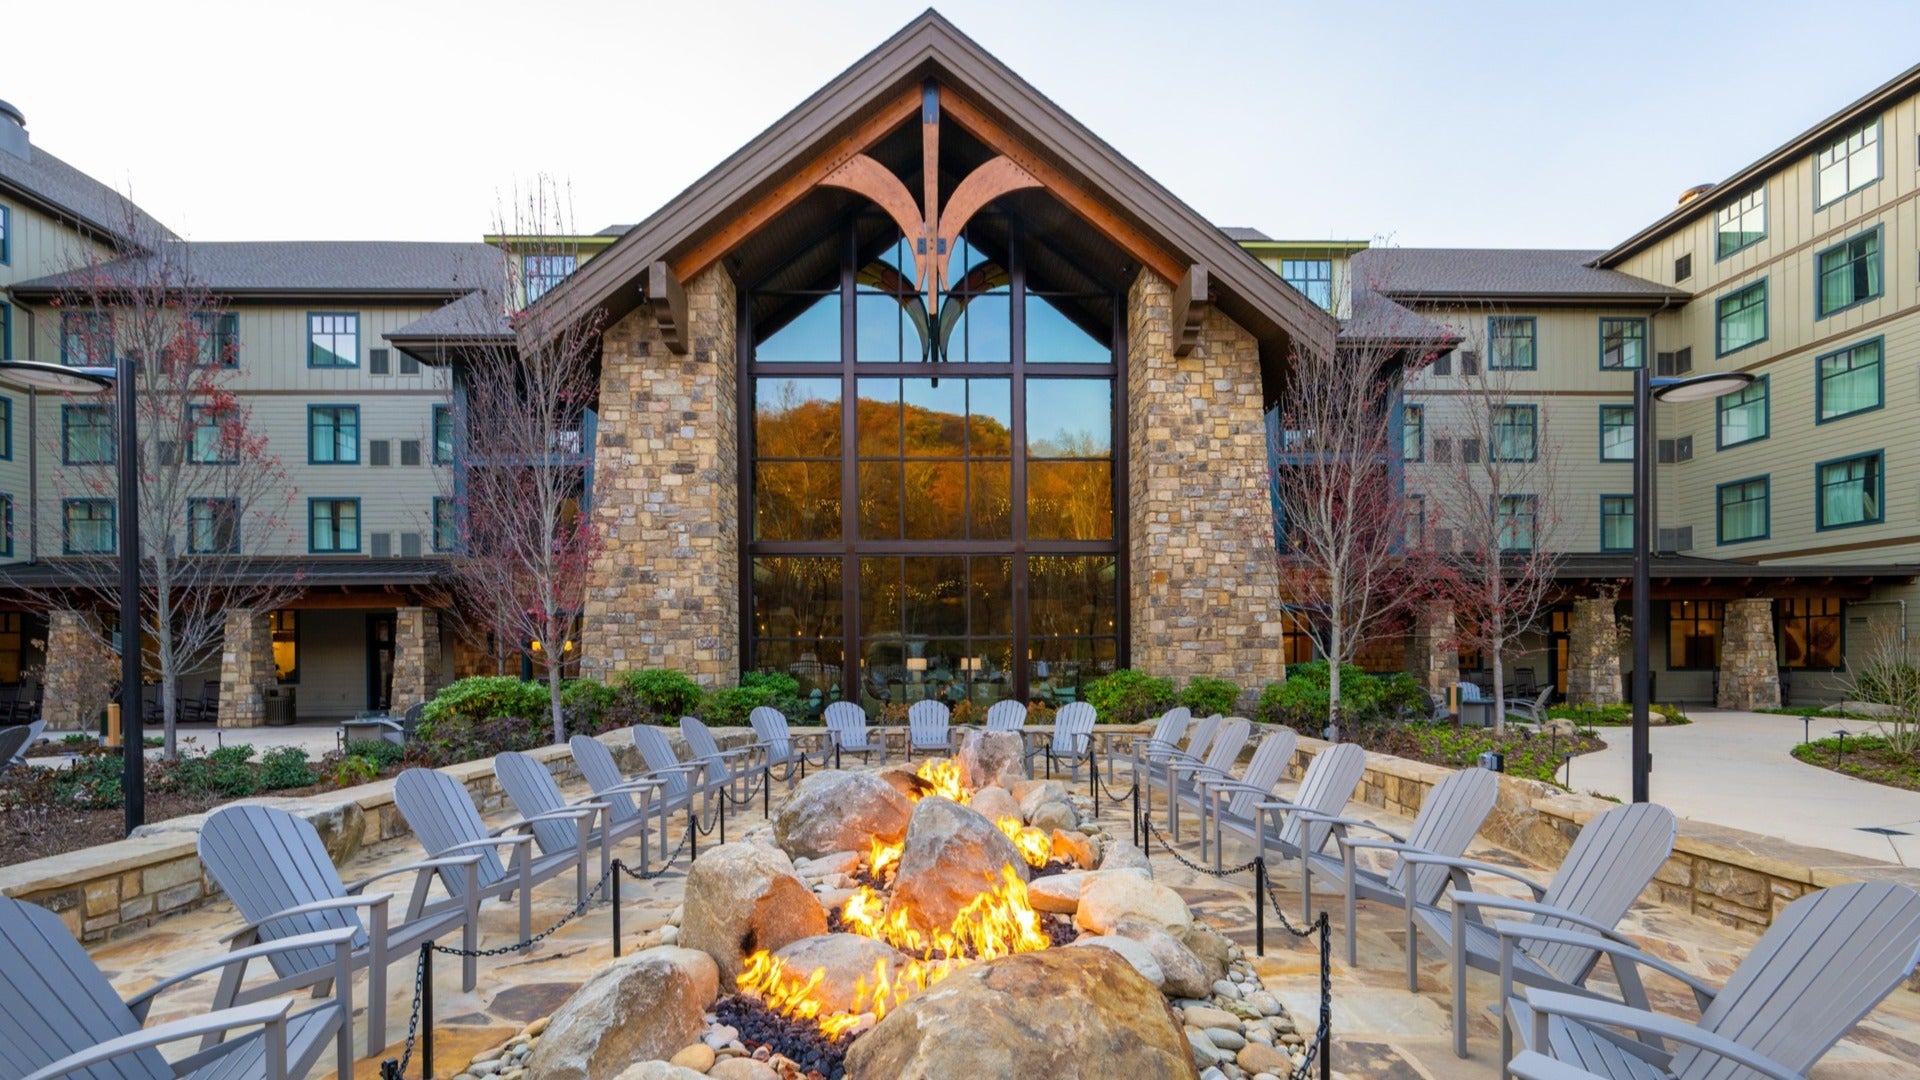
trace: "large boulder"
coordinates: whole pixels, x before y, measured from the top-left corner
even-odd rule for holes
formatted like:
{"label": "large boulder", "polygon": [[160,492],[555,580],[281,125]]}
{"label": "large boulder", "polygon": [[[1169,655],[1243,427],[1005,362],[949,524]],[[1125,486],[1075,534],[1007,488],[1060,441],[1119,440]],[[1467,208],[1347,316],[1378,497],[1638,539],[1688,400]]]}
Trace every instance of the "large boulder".
{"label": "large boulder", "polygon": [[1021,881],[1027,878],[1026,862],[1012,842],[988,818],[969,807],[941,797],[926,797],[918,803],[909,822],[890,909],[907,911],[910,924],[924,933],[949,927],[961,908],[983,892],[998,886],[1003,880],[1003,867],[1012,866]]}
{"label": "large boulder", "polygon": [[1083,889],[1091,880],[1112,873],[1125,873],[1137,877],[1143,876],[1134,871],[1069,871],[1037,878],[1030,882],[1027,889],[1030,906],[1039,911],[1066,914],[1074,914],[1079,906]]}
{"label": "large boulder", "polygon": [[823,1013],[854,1012],[857,982],[864,980],[869,989],[875,985],[876,964],[886,964],[889,985],[908,957],[883,942],[857,934],[835,933],[805,938],[784,946],[775,952],[775,957],[783,961],[788,972],[804,980],[815,970],[823,971],[823,978],[809,995],[821,1002]]}
{"label": "large boulder", "polygon": [[1064,783],[1054,780],[1029,780],[1013,782],[1008,789],[1020,806],[1023,818],[1030,820],[1035,812],[1046,802],[1068,801],[1071,792]]}
{"label": "large boulder", "polygon": [[1027,815],[1028,823],[1034,828],[1051,833],[1057,830],[1076,830],[1079,825],[1079,815],[1071,803],[1063,799],[1053,799],[1042,803]]}
{"label": "large boulder", "polygon": [[1196,922],[1183,932],[1175,934],[1209,974],[1209,989],[1212,982],[1227,978],[1231,963],[1233,945],[1227,938],[1211,928]]}
{"label": "large boulder", "polygon": [[1019,805],[1005,789],[997,786],[985,786],[974,791],[968,804],[991,820],[997,821],[1004,816],[1024,821]]}
{"label": "large boulder", "polygon": [[1128,841],[1120,840],[1109,840],[1105,845],[1099,866],[1101,870],[1118,869],[1136,870],[1148,877],[1153,877],[1151,864],[1145,853],[1138,847]]}
{"label": "large boulder", "polygon": [[1205,998],[1211,993],[1213,982],[1224,975],[1218,975],[1179,939],[1154,923],[1135,917],[1126,917],[1115,922],[1108,937],[1135,942],[1144,948],[1156,962],[1164,977],[1162,988],[1170,997]]}
{"label": "large boulder", "polygon": [[1051,1080],[1108,1080],[1113,1077],[1198,1078],[1185,1035],[1159,991],[1118,953],[1106,948],[1079,948],[1023,953],[962,969],[931,988],[910,997],[852,1045],[846,1059],[848,1080],[949,1080],[956,1077],[1045,1077]]}
{"label": "large boulder", "polygon": [[527,1063],[527,1074],[549,1080],[613,1080],[637,1060],[664,1059],[700,1040],[705,1028],[704,1012],[717,996],[720,972],[708,954],[686,948],[660,947],[637,952],[598,971],[553,1015]]}
{"label": "large boulder", "polygon": [[729,987],[741,971],[743,958],[760,949],[775,951],[792,942],[826,932],[827,913],[780,851],[752,844],[729,843],[704,851],[689,869],[684,892],[684,913],[679,942],[688,948],[710,953]]}
{"label": "large boulder", "polygon": [[1102,934],[1110,933],[1122,919],[1133,916],[1177,934],[1183,933],[1192,923],[1191,912],[1178,893],[1134,871],[1097,872],[1088,876],[1081,891],[1075,917],[1076,926]]}
{"label": "large boulder", "polygon": [[1132,967],[1158,989],[1164,989],[1166,980],[1163,969],[1147,947],[1138,941],[1116,935],[1084,935],[1067,947],[1098,947],[1110,949],[1125,958]]}
{"label": "large boulder", "polygon": [[957,758],[962,770],[963,782],[971,789],[992,785],[1007,787],[1014,782],[1028,779],[1025,754],[1026,744],[1023,735],[1017,732],[990,732],[974,731],[967,734]]}
{"label": "large boulder", "polygon": [[870,773],[831,771],[816,772],[801,782],[777,816],[774,833],[779,846],[791,856],[812,858],[840,851],[865,852],[875,837],[887,843],[898,842],[904,834],[914,806],[905,794],[883,779]]}

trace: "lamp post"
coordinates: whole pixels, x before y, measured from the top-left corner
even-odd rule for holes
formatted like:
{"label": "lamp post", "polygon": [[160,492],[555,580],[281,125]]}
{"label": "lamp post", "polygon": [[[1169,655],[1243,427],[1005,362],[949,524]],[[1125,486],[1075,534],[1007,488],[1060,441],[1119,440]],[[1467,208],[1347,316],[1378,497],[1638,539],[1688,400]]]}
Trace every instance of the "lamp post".
{"label": "lamp post", "polygon": [[1712,373],[1689,377],[1654,377],[1644,364],[1635,371],[1634,421],[1636,426],[1633,487],[1634,554],[1631,611],[1631,631],[1633,655],[1631,765],[1633,802],[1648,802],[1651,763],[1649,721],[1651,689],[1650,666],[1650,563],[1653,535],[1650,504],[1656,444],[1650,410],[1655,401],[1705,401],[1742,389],[1756,381],[1752,374],[1743,372]]}
{"label": "lamp post", "polygon": [[142,666],[141,635],[138,427],[135,374],[129,357],[119,357],[113,367],[74,367],[34,361],[0,361],[0,380],[25,388],[75,394],[99,394],[113,389],[117,414],[117,491],[118,553],[120,574],[119,605],[124,821],[127,834],[144,822],[144,736],[141,697]]}

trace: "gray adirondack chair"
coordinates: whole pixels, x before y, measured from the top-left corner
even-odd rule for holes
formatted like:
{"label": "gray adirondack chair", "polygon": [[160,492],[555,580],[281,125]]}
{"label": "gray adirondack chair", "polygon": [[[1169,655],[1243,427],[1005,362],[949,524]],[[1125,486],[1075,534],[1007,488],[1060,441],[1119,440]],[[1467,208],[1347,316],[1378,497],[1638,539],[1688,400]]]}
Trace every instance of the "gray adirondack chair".
{"label": "gray adirondack chair", "polygon": [[[232,805],[214,812],[203,825],[196,845],[201,861],[233,902],[245,925],[223,937],[235,955],[263,943],[270,944],[335,930],[351,930],[349,965],[368,969],[367,1056],[385,1047],[387,970],[392,962],[411,959],[423,943],[459,933],[463,950],[477,947],[479,855],[461,852],[395,868],[348,885],[342,882],[313,825],[284,811],[259,805]],[[269,956],[277,980],[248,990],[224,976],[213,1003],[221,1010],[312,985],[316,972],[331,972],[336,958],[328,947],[288,947]],[[365,891],[374,881],[410,873],[415,877],[404,921],[394,921],[390,911],[391,893]],[[463,887],[447,898],[430,901],[427,893],[436,875],[454,875]],[[473,957],[463,957],[463,990],[473,990],[477,973]]]}
{"label": "gray adirondack chair", "polygon": [[1161,726],[1172,727],[1163,716],[1162,725],[1157,726],[1154,739],[1144,746],[1135,743],[1134,770],[1137,783],[1144,775],[1146,787],[1142,791],[1150,807],[1152,788],[1165,785],[1164,779],[1156,785],[1155,774],[1164,775],[1169,764],[1176,760],[1203,760],[1208,748],[1225,719],[1222,714],[1214,714],[1194,722],[1186,736],[1187,740],[1184,749],[1179,745],[1179,735],[1164,741],[1157,738]]}
{"label": "gray adirondack chair", "polygon": [[930,699],[917,702],[909,709],[909,727],[906,751],[909,762],[916,750],[932,753],[951,754],[950,711],[945,703]]}
{"label": "gray adirondack chair", "polygon": [[[803,779],[808,763],[824,766],[831,752],[823,740],[829,739],[829,733],[822,730],[794,732],[784,714],[771,706],[760,706],[751,711],[750,719],[762,757],[763,770],[770,776],[773,769],[779,767],[784,769],[780,779],[787,783],[790,791],[796,782],[796,774]],[[806,743],[821,739],[819,761],[812,761]]]}
{"label": "gray adirondack chair", "polygon": [[[1673,813],[1662,806],[1645,803],[1616,807],[1584,824],[1549,886],[1542,886],[1508,867],[1431,853],[1402,852],[1402,859],[1418,866],[1434,866],[1465,875],[1490,874],[1519,882],[1532,892],[1531,901],[1454,889],[1445,893],[1450,908],[1412,902],[1406,907],[1408,986],[1417,992],[1418,929],[1424,928],[1448,951],[1452,967],[1454,1048],[1457,1056],[1466,1057],[1466,968],[1499,973],[1502,950],[1498,933],[1481,918],[1482,910],[1509,911],[1532,916],[1533,922],[1549,929],[1577,928],[1608,936],[1672,851],[1677,829]],[[1542,939],[1512,956],[1511,979],[1525,985],[1553,990],[1581,989],[1603,953],[1589,945]],[[1503,1014],[1503,1044],[1512,1039]]]}
{"label": "gray adirondack chair", "polygon": [[496,755],[495,774],[520,817],[530,823],[537,846],[543,854],[575,850],[578,839],[577,820],[561,811],[579,809],[591,812],[587,846],[599,850],[602,879],[610,869],[612,845],[640,831],[645,821],[614,822],[609,804],[592,796],[579,800],[568,800],[560,790],[548,768],[527,754],[509,751]]}
{"label": "gray adirondack chair", "polygon": [[641,838],[640,868],[644,872],[649,870],[650,861],[646,825],[649,820],[658,817],[663,852],[668,851],[666,838],[667,816],[656,796],[664,786],[663,779],[645,775],[630,779],[621,771],[610,749],[595,737],[577,734],[568,741],[571,753],[593,793],[595,799],[607,805],[611,828],[622,835],[631,827]]}
{"label": "gray adirondack chair", "polygon": [[1065,761],[1071,770],[1070,775],[1077,782],[1079,766],[1085,761],[1091,769],[1092,755],[1092,733],[1097,720],[1097,713],[1093,706],[1085,702],[1071,702],[1060,707],[1055,716],[1052,731],[1046,736],[1044,744],[1028,751],[1028,758],[1044,755],[1046,774],[1050,779],[1055,761]]}
{"label": "gray adirondack chair", "polygon": [[[285,939],[227,955],[174,974],[124,1001],[56,915],[40,906],[0,896],[0,1075],[38,1080],[75,1076],[122,1080],[158,1080],[179,1077],[277,1080],[287,1076],[305,1076],[332,1042],[336,1050],[338,1076],[351,1077],[351,931],[344,928]],[[161,992],[209,971],[235,969],[242,980],[248,962],[288,950],[318,949],[332,953],[332,964],[315,970],[307,986],[331,982],[334,994],[295,1014],[291,998],[258,1002],[148,1028],[143,1027],[153,1000]],[[200,1052],[172,1064],[156,1048],[190,1038],[208,1040]],[[230,1030],[258,1026],[261,1030],[230,1040],[219,1038]]]}
{"label": "gray adirondack chair", "polygon": [[[1678,979],[1694,990],[1701,1011],[1697,1023],[1656,1015],[1646,1009],[1559,991],[1529,989],[1522,998],[1506,997],[1533,1051],[1607,1080],[1717,1080],[1754,1077],[1798,1080],[1920,962],[1920,894],[1905,885],[1881,882],[1838,885],[1804,896],[1785,907],[1719,991],[1611,935],[1598,939],[1570,931],[1500,923],[1507,941],[1552,939],[1606,953],[1619,971],[1648,966]],[[1664,1044],[1668,1039],[1679,1045],[1669,1053]]]}
{"label": "gray adirondack chair", "polygon": [[709,728],[697,718],[685,715],[680,721],[681,734],[687,741],[692,760],[703,765],[702,779],[705,783],[732,790],[736,802],[744,802],[753,795],[752,783],[754,776],[762,771],[760,751],[755,744],[721,751]]}
{"label": "gray adirondack chair", "polygon": [[[486,826],[465,786],[447,774],[432,769],[412,768],[402,771],[394,786],[395,804],[430,857],[478,854],[476,900],[517,897],[519,906],[519,942],[531,938],[531,889],[572,869],[576,874],[576,899],[584,901],[588,891],[589,837],[596,811],[584,808],[556,811],[537,819],[523,818],[491,830]],[[574,843],[556,850],[535,853],[536,829],[545,820],[562,821],[571,826]],[[443,868],[440,881],[449,894],[461,897],[468,884]],[[512,852],[510,861],[501,859],[502,850]]]}
{"label": "gray adirondack chair", "polygon": [[22,753],[28,742],[30,735],[29,728],[24,725],[0,728],[0,768],[23,763]]}
{"label": "gray adirondack chair", "polygon": [[1201,856],[1206,859],[1211,832],[1215,870],[1223,869],[1222,839],[1225,820],[1235,820],[1250,835],[1259,815],[1252,807],[1259,801],[1271,797],[1293,757],[1298,734],[1286,726],[1267,730],[1242,775],[1202,773],[1195,776],[1191,801],[1200,814]]}
{"label": "gray adirondack chair", "polygon": [[[1312,872],[1317,869],[1343,883],[1348,965],[1357,964],[1356,927],[1357,902],[1360,897],[1404,908],[1410,896],[1417,904],[1434,905],[1450,881],[1446,868],[1432,865],[1413,866],[1398,854],[1410,851],[1456,857],[1463,855],[1498,799],[1498,775],[1484,769],[1474,768],[1453,772],[1430,790],[1409,832],[1403,836],[1372,822],[1301,809],[1294,812],[1301,821],[1329,825],[1341,852],[1338,859],[1317,851],[1303,859],[1302,895],[1310,895]],[[1383,875],[1357,864],[1356,851],[1369,849],[1394,853],[1391,870]],[[1351,837],[1350,831],[1362,829],[1385,836],[1385,840]]]}
{"label": "gray adirondack chair", "polygon": [[[1340,743],[1315,754],[1292,799],[1273,797],[1253,802],[1257,832],[1254,836],[1263,858],[1272,849],[1285,858],[1302,860],[1303,866],[1310,855],[1323,853],[1334,830],[1323,818],[1336,816],[1351,798],[1367,767],[1365,751],[1355,743]],[[1303,910],[1310,911],[1310,896],[1303,895]]]}
{"label": "gray adirondack chair", "polygon": [[1005,699],[994,703],[987,711],[985,726],[987,731],[1010,732],[1023,732],[1028,713],[1028,707],[1026,703],[1013,699]]}
{"label": "gray adirondack chair", "polygon": [[1217,777],[1226,777],[1251,734],[1251,721],[1240,716],[1227,719],[1219,728],[1203,759],[1194,759],[1179,753],[1170,754],[1163,773],[1168,806],[1168,824],[1171,837],[1176,842],[1180,839],[1179,810],[1190,778],[1203,775]]}
{"label": "gray adirondack chair", "polygon": [[833,745],[835,764],[838,768],[843,754],[860,754],[864,763],[870,762],[872,754],[879,754],[879,764],[886,764],[887,749],[885,736],[869,730],[867,714],[857,703],[841,701],[828,705],[823,717]]}
{"label": "gray adirondack chair", "polygon": [[1583,1069],[1554,1060],[1536,1052],[1526,1051],[1516,1056],[1514,1060],[1508,1063],[1508,1072],[1521,1080],[1608,1080]]}

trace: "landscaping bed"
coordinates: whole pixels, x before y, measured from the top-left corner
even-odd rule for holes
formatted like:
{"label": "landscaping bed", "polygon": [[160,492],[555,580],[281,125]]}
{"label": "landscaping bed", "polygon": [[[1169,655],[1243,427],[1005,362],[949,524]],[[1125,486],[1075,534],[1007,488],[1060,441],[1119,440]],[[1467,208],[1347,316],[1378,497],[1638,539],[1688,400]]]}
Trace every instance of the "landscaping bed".
{"label": "landscaping bed", "polygon": [[1607,748],[1605,741],[1588,733],[1569,735],[1513,729],[1503,734],[1489,729],[1461,727],[1449,722],[1417,722],[1400,724],[1365,724],[1353,726],[1347,733],[1350,740],[1373,752],[1460,769],[1476,765],[1480,754],[1493,750],[1505,754],[1504,771],[1510,775],[1562,786],[1559,777],[1567,752],[1579,756]]}
{"label": "landscaping bed", "polygon": [[1794,757],[1802,762],[1859,779],[1901,789],[1920,791],[1920,752],[1900,748],[1882,735],[1862,734],[1848,736],[1844,739],[1829,737],[1802,744],[1791,751]]}

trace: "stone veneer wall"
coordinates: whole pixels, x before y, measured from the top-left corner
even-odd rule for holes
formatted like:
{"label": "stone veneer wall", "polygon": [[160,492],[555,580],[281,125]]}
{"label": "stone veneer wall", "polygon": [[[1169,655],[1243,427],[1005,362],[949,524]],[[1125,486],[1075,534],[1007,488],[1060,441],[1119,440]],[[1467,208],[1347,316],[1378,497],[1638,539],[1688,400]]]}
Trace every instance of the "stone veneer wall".
{"label": "stone veneer wall", "polygon": [[87,625],[90,614],[72,610],[50,611],[43,681],[44,691],[43,715],[52,730],[94,730],[99,710],[109,702],[107,684],[115,679],[118,670],[117,655],[106,647]]}
{"label": "stone veneer wall", "polygon": [[265,721],[265,691],[277,682],[272,650],[269,612],[264,611],[237,610],[228,612],[224,623],[217,725],[224,728],[261,726]]}
{"label": "stone veneer wall", "polygon": [[1455,616],[1451,603],[1434,603],[1413,613],[1405,660],[1405,668],[1429,693],[1442,694],[1460,681],[1459,654],[1454,638]]}
{"label": "stone veneer wall", "polygon": [[1229,678],[1251,693],[1285,675],[1280,650],[1280,607],[1267,479],[1266,441],[1258,347],[1252,336],[1217,310],[1207,309],[1199,343],[1186,358],[1173,355],[1169,282],[1143,268],[1129,291],[1126,365],[1131,664],[1153,674],[1185,679],[1201,675]]}
{"label": "stone veneer wall", "polygon": [[391,710],[402,713],[414,704],[429,700],[438,688],[441,652],[438,611],[416,606],[397,608],[396,613],[394,668],[391,695]]}
{"label": "stone veneer wall", "polygon": [[600,678],[625,670],[666,667],[682,669],[708,685],[732,683],[739,675],[739,627],[736,302],[734,283],[718,264],[686,283],[691,345],[685,356],[670,353],[644,305],[605,332],[595,455],[594,516],[603,538],[584,610],[582,673]]}
{"label": "stone veneer wall", "polygon": [[1719,651],[1719,679],[1716,706],[1729,709],[1752,710],[1780,707],[1781,699],[1771,598],[1749,598],[1726,601]]}
{"label": "stone veneer wall", "polygon": [[1575,601],[1570,622],[1568,650],[1567,695],[1569,702],[1576,705],[1606,705],[1619,703],[1623,700],[1616,597],[1609,596]]}

